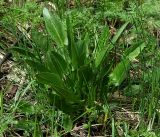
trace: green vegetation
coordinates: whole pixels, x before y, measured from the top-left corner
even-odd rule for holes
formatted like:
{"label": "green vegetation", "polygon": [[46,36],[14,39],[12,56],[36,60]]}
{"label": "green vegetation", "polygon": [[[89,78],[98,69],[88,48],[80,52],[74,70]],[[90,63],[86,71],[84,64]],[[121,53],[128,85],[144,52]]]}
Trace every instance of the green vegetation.
{"label": "green vegetation", "polygon": [[0,50],[3,55],[12,53],[12,57],[7,59],[1,66],[0,81],[1,92],[0,93],[0,136],[5,137],[27,137],[31,136],[36,137],[65,137],[70,136],[77,137],[86,136],[90,137],[94,136],[131,137],[160,137],[160,131],[159,127],[160,111],[160,91],[160,49],[159,45],[160,11],[160,2],[157,0],[129,0],[66,0],[30,1],[17,0],[10,2],[0,1]]}

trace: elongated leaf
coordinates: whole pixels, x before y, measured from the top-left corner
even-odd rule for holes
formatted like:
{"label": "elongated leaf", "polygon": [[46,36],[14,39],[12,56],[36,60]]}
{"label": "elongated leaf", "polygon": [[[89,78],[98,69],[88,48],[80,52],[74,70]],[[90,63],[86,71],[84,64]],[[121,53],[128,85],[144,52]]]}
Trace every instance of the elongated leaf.
{"label": "elongated leaf", "polygon": [[61,55],[54,51],[50,52],[48,52],[47,56],[47,60],[46,60],[48,68],[49,66],[50,71],[57,74],[60,74],[58,75],[62,77],[67,68],[67,64],[63,57]]}
{"label": "elongated leaf", "polygon": [[107,48],[104,48],[99,51],[97,53],[95,60],[95,66],[98,67],[100,65],[104,58],[106,54],[107,50]]}
{"label": "elongated leaf", "polygon": [[93,76],[93,72],[91,67],[89,65],[85,65],[85,66],[80,67],[78,70],[79,77],[82,77],[85,81],[89,82],[88,81],[92,80]]}
{"label": "elongated leaf", "polygon": [[138,45],[136,44],[126,49],[124,53],[123,54],[123,58],[127,58],[131,61],[133,61],[140,53],[146,46],[145,47],[145,43],[140,44],[139,42]]}
{"label": "elongated leaf", "polygon": [[123,32],[129,23],[127,21],[118,31],[115,36],[114,36],[112,40],[112,44],[115,44],[120,37]]}
{"label": "elongated leaf", "polygon": [[96,47],[95,51],[96,49],[95,56],[95,66],[98,67],[101,63],[105,55],[107,50],[106,43],[109,36],[109,28],[107,27],[105,28],[104,29],[104,30],[98,42],[98,47]]}
{"label": "elongated leaf", "polygon": [[43,13],[44,18],[46,27],[49,34],[56,43],[57,45],[61,46],[68,45],[68,40],[65,26],[64,25],[60,20],[57,15],[51,16],[48,10],[49,9],[44,8]]}
{"label": "elongated leaf", "polygon": [[77,102],[79,101],[77,96],[72,92],[68,90],[63,81],[57,74],[48,72],[41,72],[43,73],[39,73],[36,77],[37,79],[40,83],[52,86],[55,90],[55,91],[57,94],[58,95],[63,98],[67,100],[69,102]]}
{"label": "elongated leaf", "polygon": [[104,48],[107,42],[108,42],[109,36],[109,28],[110,27],[106,26],[103,31],[102,34],[99,39],[98,44],[98,49],[100,49]]}
{"label": "elongated leaf", "polygon": [[76,68],[78,67],[78,53],[74,39],[73,31],[72,24],[70,20],[70,17],[68,17],[67,20],[66,24],[67,22],[67,33],[69,41],[68,47],[68,51],[70,56],[73,67]]}
{"label": "elongated leaf", "polygon": [[[111,42],[112,43],[106,46],[104,42],[103,43],[104,45],[99,47],[102,47],[96,52],[95,61],[95,66],[97,67],[103,62],[104,58],[108,56],[109,53],[113,48],[115,44],[120,37],[123,32],[127,26],[128,24],[128,22],[126,23],[119,29],[117,33],[113,38]],[[104,34],[101,34],[107,37],[108,33],[107,34],[107,30],[106,28],[106,33],[104,30]]]}
{"label": "elongated leaf", "polygon": [[40,72],[48,72],[49,71],[42,63],[31,60],[27,59],[25,61],[32,69],[37,71]]}
{"label": "elongated leaf", "polygon": [[87,56],[88,56],[88,51],[89,37],[87,32],[84,37],[85,38],[83,38],[76,43],[75,44],[74,38],[72,24],[70,20],[70,17],[68,17],[67,20],[67,32],[69,41],[68,50],[71,60],[71,62],[74,68],[77,69],[78,67],[83,65],[85,61]]}
{"label": "elongated leaf", "polygon": [[146,46],[145,47],[145,43],[143,43],[139,46],[126,57],[131,61],[133,61],[141,52]]}
{"label": "elongated leaf", "polygon": [[126,76],[128,69],[129,71],[130,66],[130,62],[131,62],[140,54],[143,49],[144,49],[145,45],[143,42],[142,44],[135,49],[131,52],[123,59],[122,60],[115,68],[112,73],[111,73],[109,77],[110,77],[110,84],[115,84],[113,85],[118,86],[122,83]]}
{"label": "elongated leaf", "polygon": [[127,72],[128,68],[129,70],[130,64],[128,63],[130,63],[129,59],[124,59],[126,60],[121,61],[115,68],[111,74],[109,76],[110,80],[110,84],[112,84],[116,86],[119,86],[122,82],[126,76]]}
{"label": "elongated leaf", "polygon": [[53,61],[51,57],[51,52],[48,52],[46,56],[46,58],[45,62],[46,66],[49,70],[51,73],[55,73],[55,74],[59,75],[59,74],[56,67],[54,62]]}
{"label": "elongated leaf", "polygon": [[41,73],[36,76],[36,77],[39,82],[43,84],[52,85],[53,87],[64,88],[64,85],[62,79],[59,77],[60,76],[54,73],[47,72],[43,72]]}
{"label": "elongated leaf", "polygon": [[56,52],[52,51],[51,53],[51,57],[54,64],[55,62],[56,67],[61,74],[62,71],[62,73],[66,71],[67,67],[67,63],[66,62],[62,56]]}
{"label": "elongated leaf", "polygon": [[71,53],[72,55],[71,51],[72,53],[71,49],[72,45],[73,47],[75,42],[74,39],[74,37],[72,24],[70,20],[70,19],[69,15],[66,20],[67,28],[68,44],[68,51],[70,58],[72,56]]}
{"label": "elongated leaf", "polygon": [[[51,91],[48,96],[49,101],[50,103],[55,105],[55,107],[67,114],[69,114],[69,115],[74,117],[75,116],[73,112],[78,109],[76,104],[73,103],[73,100],[70,100],[69,98],[67,99],[62,96],[64,96],[67,97],[68,96],[70,97],[70,94],[67,93],[68,95],[66,96],[65,95],[66,93],[65,93],[61,96],[59,95],[53,94]],[[75,102],[78,102],[78,100],[76,97],[75,100],[76,98]]]}
{"label": "elongated leaf", "polygon": [[80,66],[84,65],[84,64],[89,53],[88,54],[88,49],[89,39],[88,34],[85,34],[85,38],[84,36],[83,40],[79,40],[79,41],[76,46],[77,46],[76,49],[77,47],[78,59],[78,66]]}

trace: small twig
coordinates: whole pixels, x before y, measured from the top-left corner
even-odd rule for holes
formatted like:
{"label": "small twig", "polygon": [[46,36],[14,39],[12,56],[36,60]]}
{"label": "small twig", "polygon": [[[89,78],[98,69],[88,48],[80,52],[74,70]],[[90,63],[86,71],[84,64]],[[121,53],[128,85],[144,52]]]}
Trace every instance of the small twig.
{"label": "small twig", "polygon": [[14,131],[12,132],[18,137],[23,137]]}
{"label": "small twig", "polygon": [[[77,131],[80,130],[84,130],[83,126],[77,126],[79,127],[74,127],[72,131],[71,132]],[[91,126],[91,127],[102,126],[104,124],[94,124],[92,125]]]}

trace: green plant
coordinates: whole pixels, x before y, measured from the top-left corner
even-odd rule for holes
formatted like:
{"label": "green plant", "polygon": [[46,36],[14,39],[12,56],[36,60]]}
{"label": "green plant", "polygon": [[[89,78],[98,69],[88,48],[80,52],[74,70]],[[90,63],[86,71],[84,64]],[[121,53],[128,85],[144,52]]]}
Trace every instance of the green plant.
{"label": "green plant", "polygon": [[[48,33],[51,37],[55,43],[53,48],[49,47],[45,52],[40,50],[39,53],[32,52],[32,49],[27,49],[23,50],[20,47],[12,48],[12,50],[17,51],[26,55],[27,55],[26,63],[30,65],[32,69],[36,70],[35,73],[38,81],[43,84],[47,84],[47,87],[53,89],[49,93],[51,97],[50,100],[56,107],[64,112],[74,116],[74,112],[78,112],[77,109],[84,111],[85,107],[94,107],[94,101],[98,101],[100,96],[101,98],[104,94],[106,99],[107,97],[108,88],[112,88],[111,83],[117,86],[121,84],[125,78],[124,74],[128,71],[128,67],[131,61],[135,59],[143,49],[145,47],[143,43],[141,46],[137,45],[134,47],[127,50],[124,55],[125,57],[114,69],[111,62],[109,62],[109,54],[112,49],[126,27],[128,23],[124,24],[110,42],[109,29],[105,27],[101,37],[99,37],[93,51],[89,52],[90,47],[89,35],[86,33],[82,34],[82,36],[77,39],[73,36],[73,31],[72,24],[68,16],[66,20],[66,25],[60,21],[57,15],[51,16],[47,9],[44,9],[43,12],[46,28]],[[36,45],[35,47],[37,52],[39,50],[38,47],[45,46],[47,45]],[[39,41],[36,39],[35,44]],[[42,55],[36,55],[40,53]],[[113,71],[110,69],[113,68]],[[110,78],[108,79],[109,74]],[[103,100],[103,98],[99,99]]]}
{"label": "green plant", "polygon": [[[13,125],[7,133],[12,135],[12,128],[15,128],[16,131],[23,130],[23,136],[42,136],[43,133],[47,136],[64,136],[71,132],[73,125],[83,125],[84,130],[87,130],[89,137],[92,133],[92,124],[98,123],[102,123],[104,132],[112,131],[112,136],[117,136],[117,120],[112,113],[116,107],[115,106],[121,107],[121,103],[126,101],[125,98],[129,99],[129,104],[133,100],[132,109],[140,110],[141,118],[148,118],[141,122],[140,126],[145,133],[141,133],[141,128],[137,131],[133,130],[133,134],[128,122],[123,122],[122,131],[124,136],[146,136],[157,134],[146,130],[153,130],[158,122],[156,121],[159,116],[157,112],[159,109],[159,71],[159,50],[156,46],[155,29],[158,25],[158,10],[155,12],[147,8],[151,5],[154,10],[158,6],[157,1],[138,1],[138,3],[131,1],[112,1],[108,0],[98,1],[91,1],[84,3],[78,0],[70,8],[69,1],[62,1],[54,1],[53,4],[55,7],[51,14],[45,7],[43,11],[43,18],[41,18],[41,6],[31,3],[25,4],[21,7],[15,5],[7,9],[3,7],[0,11],[6,15],[0,22],[3,27],[5,26],[4,32],[0,35],[3,39],[3,35],[7,31],[16,37],[18,41],[17,47],[12,47],[6,50],[12,51],[14,55],[14,60],[22,63],[21,67],[27,74],[27,80],[31,81],[27,88],[24,83],[22,90],[18,90],[14,99],[14,103],[11,101],[12,106],[8,106],[7,111],[4,105],[7,102],[0,100],[2,112],[1,117],[3,124],[1,129],[1,133],[7,131],[7,125]],[[117,91],[123,94],[122,101],[111,96]],[[31,31],[25,31],[26,24],[30,23]],[[13,113],[23,115],[20,119],[13,117]],[[13,18],[14,24],[9,23]],[[27,97],[23,97],[28,90]],[[3,119],[6,114],[6,123]],[[5,47],[2,40],[1,46]],[[0,98],[4,98],[3,93]],[[148,129],[144,125],[148,124]],[[148,19],[152,21],[148,23]],[[115,28],[115,32],[111,31]],[[42,20],[45,22],[45,27]]]}

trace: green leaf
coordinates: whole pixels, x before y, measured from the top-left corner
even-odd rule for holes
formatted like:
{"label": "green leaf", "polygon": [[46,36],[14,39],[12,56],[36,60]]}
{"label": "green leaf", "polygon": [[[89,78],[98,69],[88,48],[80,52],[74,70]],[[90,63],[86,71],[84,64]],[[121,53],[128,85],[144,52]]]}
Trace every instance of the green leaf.
{"label": "green leaf", "polygon": [[122,83],[126,76],[128,69],[129,71],[130,66],[130,62],[132,62],[141,52],[144,48],[145,47],[145,43],[142,43],[141,45],[136,48],[134,48],[134,50],[126,55],[126,51],[125,54],[125,58],[123,59],[122,60],[114,69],[112,73],[109,75],[110,79],[110,84],[115,84],[113,85],[118,86]]}
{"label": "green leaf", "polygon": [[50,85],[56,88],[56,87],[60,88],[64,88],[64,85],[62,79],[59,77],[60,76],[54,73],[46,72],[41,72],[39,75],[38,73],[36,77],[37,79],[40,83]]}
{"label": "green leaf", "polygon": [[88,47],[89,43],[90,39],[89,41],[89,37],[88,33],[85,33],[82,39],[81,39],[77,42],[75,44],[74,38],[72,24],[70,20],[70,17],[68,17],[67,20],[67,32],[69,41],[68,50],[69,55],[71,59],[71,62],[74,68],[76,69],[80,66],[84,65],[86,58],[88,55]]}
{"label": "green leaf", "polygon": [[67,68],[67,64],[63,57],[59,54],[56,52],[52,51],[51,54],[51,58],[57,69],[57,70],[60,74],[65,72]]}
{"label": "green leaf", "polygon": [[78,70],[79,77],[83,77],[84,80],[88,82],[88,81],[92,80],[93,76],[93,72],[91,67],[89,65],[85,65],[85,66],[80,67]]}
{"label": "green leaf", "polygon": [[96,47],[95,51],[96,49],[95,56],[95,66],[98,67],[101,63],[102,62],[104,57],[105,57],[107,50],[106,43],[109,36],[109,28],[107,27],[105,28],[104,29],[104,30],[98,42],[98,47]]}
{"label": "green leaf", "polygon": [[[95,60],[95,66],[98,67],[108,55],[109,53],[113,48],[115,44],[120,37],[123,32],[127,26],[128,24],[128,22],[126,23],[119,29],[117,33],[113,38],[111,44],[110,43],[107,47],[105,41],[101,40],[102,38],[103,37],[99,37],[101,38],[99,43],[103,44],[101,45],[99,45],[99,49],[96,51]],[[107,38],[109,34],[108,31],[108,29],[106,28],[103,33],[102,36]],[[102,41],[104,42],[101,42]]]}
{"label": "green leaf", "polygon": [[25,61],[33,70],[41,72],[48,72],[49,71],[42,63],[35,61],[27,59]]}
{"label": "green leaf", "polygon": [[126,57],[131,61],[133,61],[141,52],[146,46],[145,47],[145,43],[143,43],[139,46]]}
{"label": "green leaf", "polygon": [[99,51],[97,51],[97,54],[95,60],[95,66],[98,67],[102,62],[106,54],[108,49],[106,48],[104,48]]}
{"label": "green leaf", "polygon": [[[71,94],[72,93],[68,93],[68,91],[61,90],[59,91],[54,91],[58,94],[56,94],[52,92],[49,93],[48,96],[49,103],[54,104],[55,107],[60,110],[67,114],[72,115],[74,114],[72,112],[76,109],[77,109],[75,104],[73,104],[74,102],[74,100],[71,98],[73,93]],[[75,100],[75,103],[77,101],[79,100]],[[75,99],[77,99],[76,97]]]}
{"label": "green leaf", "polygon": [[50,15],[50,14],[47,8],[44,8],[43,10],[43,14],[45,22],[46,27],[49,34],[56,43],[57,45],[61,46],[68,45],[68,41],[66,29],[64,25],[61,21],[59,17],[56,15],[52,15],[54,16]]}
{"label": "green leaf", "polygon": [[46,56],[46,58],[45,62],[46,66],[49,70],[51,73],[55,73],[55,74],[59,75],[57,69],[53,60],[51,57],[51,52],[48,52]]}
{"label": "green leaf", "polygon": [[109,36],[109,28],[107,25],[104,29],[103,27],[103,31],[102,34],[99,39],[98,44],[98,48],[100,49],[104,48],[107,42],[108,42]]}
{"label": "green leaf", "polygon": [[38,73],[36,77],[37,79],[40,83],[52,86],[57,94],[58,95],[63,98],[67,100],[69,102],[78,102],[78,97],[71,91],[73,90],[68,90],[68,89],[65,85],[63,81],[58,74],[47,72],[43,72],[39,74]]}
{"label": "green leaf", "polygon": [[74,39],[73,31],[72,24],[70,20],[70,17],[68,17],[66,22],[67,24],[67,33],[69,42],[68,46],[68,50],[71,60],[73,67],[76,68],[78,67],[78,53]]}
{"label": "green leaf", "polygon": [[124,59],[126,60],[121,61],[114,69],[112,73],[109,75],[110,81],[109,83],[112,84],[116,85],[114,86],[119,86],[122,82],[126,76],[127,72],[129,68],[130,64],[129,65],[130,61],[128,59]]}
{"label": "green leaf", "polygon": [[115,36],[114,36],[112,40],[112,44],[114,45],[120,37],[123,32],[129,23],[130,22],[126,22],[118,31]]}
{"label": "green leaf", "polygon": [[47,55],[47,60],[46,61],[49,68],[51,72],[58,74],[62,77],[67,68],[67,64],[63,57],[58,53],[54,51],[50,52],[48,52]]}
{"label": "green leaf", "polygon": [[70,19],[69,15],[66,20],[67,29],[68,43],[68,52],[70,56],[70,58],[72,53],[70,52],[72,52],[71,49],[75,42],[74,39],[73,29],[72,24],[70,20]]}
{"label": "green leaf", "polygon": [[84,40],[79,40],[79,41],[76,46],[77,51],[78,55],[78,66],[81,66],[85,64],[86,59],[88,55],[88,52],[86,51],[88,51],[89,37],[87,33],[86,33],[84,38],[82,39]]}

